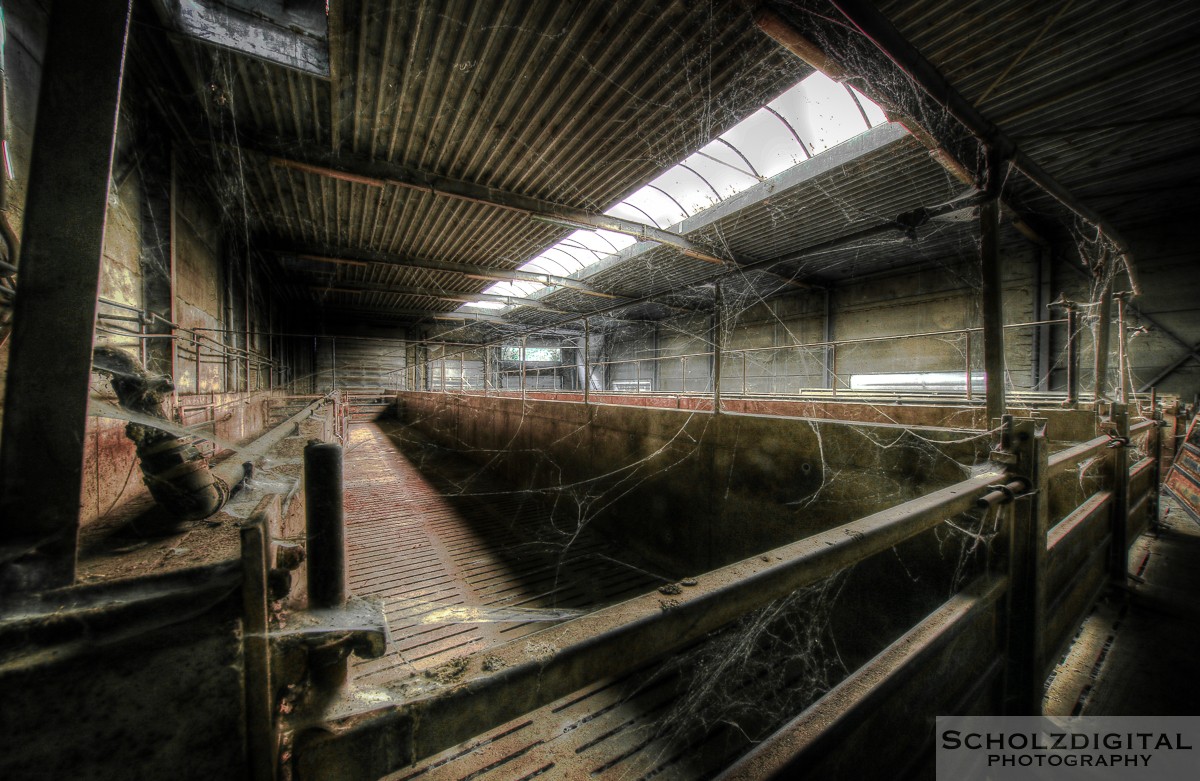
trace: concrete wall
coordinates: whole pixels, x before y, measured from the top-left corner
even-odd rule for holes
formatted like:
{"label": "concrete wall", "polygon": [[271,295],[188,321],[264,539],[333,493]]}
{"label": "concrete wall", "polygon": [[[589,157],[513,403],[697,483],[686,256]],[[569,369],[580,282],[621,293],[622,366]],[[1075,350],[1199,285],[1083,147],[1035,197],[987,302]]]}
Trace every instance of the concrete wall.
{"label": "concrete wall", "polygon": [[323,336],[316,339],[316,385],[322,391],[335,389],[380,391],[400,389],[405,379],[408,362],[409,343],[400,337],[394,340],[375,337],[341,336]]}
{"label": "concrete wall", "polygon": [[[830,287],[830,337],[836,341],[980,328],[977,257],[968,255],[919,268],[865,276]],[[783,395],[826,386],[824,347],[779,347],[817,343],[825,339],[824,293],[816,291],[795,293],[740,308],[735,300],[727,311],[727,335],[723,345],[722,392],[726,394]],[[1135,265],[1143,292],[1131,305],[1126,322],[1131,333],[1144,324],[1150,330],[1130,337],[1128,362],[1134,389],[1140,389],[1200,343],[1200,274],[1196,274],[1194,241],[1178,226],[1165,226],[1161,232],[1132,235]],[[609,332],[606,354],[592,358],[617,362],[608,367],[606,390],[634,392],[639,375],[646,391],[670,393],[711,393],[711,360],[704,356],[688,358],[685,381],[682,354],[711,352],[711,325],[706,317],[690,314]],[[1030,244],[1006,250],[1002,263],[1005,323],[1014,324],[1065,317],[1062,310],[1044,306],[1061,296],[1087,305],[1098,295],[1073,246],[1037,248]],[[907,372],[965,372],[969,338],[964,334],[942,335],[840,345],[834,358],[840,387],[848,387],[855,376]],[[1066,389],[1066,325],[1046,326],[1047,355],[1039,355],[1037,328],[1026,326],[1005,329],[1006,386],[1012,389]],[[1084,306],[1080,334],[1080,393],[1089,397],[1093,387],[1095,307]],[[1191,359],[1157,382],[1158,390],[1191,401],[1200,390],[1200,360]],[[982,336],[977,330],[970,335],[970,367],[976,383],[983,382]],[[1116,326],[1110,336],[1109,394],[1117,389]],[[1117,290],[1128,289],[1123,273],[1118,275]]]}
{"label": "concrete wall", "polygon": [[728,414],[719,416],[693,411],[434,393],[401,393],[397,404],[402,417],[438,442],[501,471],[515,490],[539,488],[575,521],[600,524],[645,557],[680,575],[704,571],[834,526],[960,480],[987,451],[987,439],[956,430]]}

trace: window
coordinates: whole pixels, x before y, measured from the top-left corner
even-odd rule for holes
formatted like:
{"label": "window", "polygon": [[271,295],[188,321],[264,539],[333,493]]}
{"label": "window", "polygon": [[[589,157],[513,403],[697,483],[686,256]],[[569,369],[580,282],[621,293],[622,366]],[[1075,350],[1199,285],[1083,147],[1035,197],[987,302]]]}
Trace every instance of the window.
{"label": "window", "polygon": [[[561,349],[545,347],[525,347],[525,363],[561,363]],[[504,346],[500,355],[503,361],[522,361],[520,346]]]}

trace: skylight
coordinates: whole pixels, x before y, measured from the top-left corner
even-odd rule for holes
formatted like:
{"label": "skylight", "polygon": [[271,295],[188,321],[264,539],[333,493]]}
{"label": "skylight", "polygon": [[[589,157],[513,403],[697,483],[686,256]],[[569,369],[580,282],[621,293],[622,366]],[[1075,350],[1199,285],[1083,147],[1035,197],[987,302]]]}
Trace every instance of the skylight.
{"label": "skylight", "polygon": [[[696,152],[658,176],[648,184],[606,210],[606,214],[667,229],[712,206],[876,126],[888,122],[882,109],[856,90],[815,72]],[[536,273],[567,276],[635,243],[634,237],[603,230],[577,230],[518,268]],[[496,283],[484,291],[492,294],[525,297],[546,287],[536,282],[513,281]],[[463,308],[497,308],[494,304],[471,302]]]}

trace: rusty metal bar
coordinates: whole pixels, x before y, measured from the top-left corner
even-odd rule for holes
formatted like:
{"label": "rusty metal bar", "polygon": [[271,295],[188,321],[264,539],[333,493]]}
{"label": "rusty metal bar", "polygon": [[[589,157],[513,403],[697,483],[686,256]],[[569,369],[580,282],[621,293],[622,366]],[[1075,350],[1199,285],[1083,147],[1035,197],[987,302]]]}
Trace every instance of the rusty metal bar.
{"label": "rusty metal bar", "polygon": [[[985,474],[703,575],[666,610],[655,591],[464,658],[464,681],[410,701],[400,700],[368,709],[349,699],[331,704],[323,713],[307,715],[324,721],[323,729],[302,735],[294,750],[299,781],[335,777],[348,781],[378,778],[564,696],[600,678],[625,674],[695,641],[738,618],[796,590],[825,579],[858,562],[885,551],[969,509],[998,475]],[[557,650],[548,658],[530,659],[527,650],[531,643]]]}
{"label": "rusty metal bar", "polygon": [[1072,532],[1102,512],[1108,510],[1113,500],[1113,493],[1109,491],[1100,491],[1095,493],[1072,511],[1056,525],[1048,531],[1047,540],[1047,552],[1052,551],[1070,537]]}
{"label": "rusty metal bar", "polygon": [[1111,441],[1106,434],[1054,454],[1049,460],[1049,476],[1053,477],[1073,468],[1082,461],[1094,455],[1100,454],[1106,451],[1108,445]]}
{"label": "rusty metal bar", "polygon": [[74,582],[91,361],[113,153],[132,0],[60,0],[50,11],[24,213],[19,286],[15,296],[4,408],[4,431],[0,456],[0,594],[70,585]]}

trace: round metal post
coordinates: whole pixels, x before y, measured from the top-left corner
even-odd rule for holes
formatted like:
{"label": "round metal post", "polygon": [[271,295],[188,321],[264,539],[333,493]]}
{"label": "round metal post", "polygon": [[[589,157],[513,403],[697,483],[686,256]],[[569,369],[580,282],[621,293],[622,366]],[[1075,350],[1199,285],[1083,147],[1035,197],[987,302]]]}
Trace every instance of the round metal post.
{"label": "round metal post", "polygon": [[[329,609],[343,606],[347,598],[344,513],[343,502],[343,451],[340,445],[312,440],[304,450],[304,478],[305,492],[308,601],[310,609]],[[343,650],[337,647],[314,650],[309,657],[312,677],[319,686],[335,687],[347,681],[348,664]]]}

